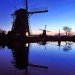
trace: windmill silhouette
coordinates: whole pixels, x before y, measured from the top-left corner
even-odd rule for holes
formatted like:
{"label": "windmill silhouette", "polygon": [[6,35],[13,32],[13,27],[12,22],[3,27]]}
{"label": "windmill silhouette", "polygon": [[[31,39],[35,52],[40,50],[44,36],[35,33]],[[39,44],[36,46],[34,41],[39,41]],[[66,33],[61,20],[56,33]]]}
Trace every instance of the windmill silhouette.
{"label": "windmill silhouette", "polygon": [[15,11],[12,16],[14,17],[13,26],[12,25],[12,30],[11,30],[15,35],[16,36],[20,35],[21,36],[26,36],[24,37],[30,36],[30,32],[28,19],[30,15],[38,13],[48,12],[48,10],[47,9],[43,9],[34,11],[30,11],[29,13],[28,8],[28,2],[29,1],[25,0],[26,4],[26,9],[21,8]]}
{"label": "windmill silhouette", "polygon": [[51,32],[47,30],[46,29],[47,24],[46,26],[45,24],[45,29],[38,29],[43,31],[42,36],[45,37],[46,36],[46,32]]}

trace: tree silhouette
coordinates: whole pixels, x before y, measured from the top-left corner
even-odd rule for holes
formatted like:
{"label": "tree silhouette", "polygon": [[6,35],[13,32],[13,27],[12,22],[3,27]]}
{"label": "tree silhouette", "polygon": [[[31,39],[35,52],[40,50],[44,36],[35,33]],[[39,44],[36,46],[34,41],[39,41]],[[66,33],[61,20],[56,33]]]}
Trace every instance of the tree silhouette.
{"label": "tree silhouette", "polygon": [[63,29],[65,32],[66,36],[70,36],[71,34],[71,30],[73,29],[67,26],[64,26]]}

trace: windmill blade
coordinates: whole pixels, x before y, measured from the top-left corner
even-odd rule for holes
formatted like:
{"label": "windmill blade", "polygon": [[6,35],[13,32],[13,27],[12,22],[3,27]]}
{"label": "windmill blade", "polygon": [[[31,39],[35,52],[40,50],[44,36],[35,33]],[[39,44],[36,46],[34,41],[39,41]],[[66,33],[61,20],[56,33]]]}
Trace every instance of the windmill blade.
{"label": "windmill blade", "polygon": [[29,14],[40,13],[48,12],[48,9],[46,8],[40,8],[42,9],[38,8],[40,9],[35,9],[29,12]]}
{"label": "windmill blade", "polygon": [[40,29],[38,30],[42,30],[44,29]]}
{"label": "windmill blade", "polygon": [[26,0],[26,10],[28,10],[28,1]]}
{"label": "windmill blade", "polygon": [[28,10],[28,0],[23,0],[23,3],[26,10]]}
{"label": "windmill blade", "polygon": [[47,68],[49,67],[37,65],[30,64],[29,66],[37,67],[42,68]]}

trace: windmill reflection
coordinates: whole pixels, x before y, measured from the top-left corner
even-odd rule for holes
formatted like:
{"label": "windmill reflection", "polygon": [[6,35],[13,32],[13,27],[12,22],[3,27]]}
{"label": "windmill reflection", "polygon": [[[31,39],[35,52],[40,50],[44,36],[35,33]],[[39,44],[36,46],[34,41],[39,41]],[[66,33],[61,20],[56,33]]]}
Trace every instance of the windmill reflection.
{"label": "windmill reflection", "polygon": [[44,40],[44,41],[36,43],[39,44],[41,47],[41,45],[45,47],[45,51],[46,49],[46,44],[48,44],[47,41]]}
{"label": "windmill reflection", "polygon": [[16,44],[13,50],[12,50],[14,58],[15,58],[15,62],[14,60],[13,63],[15,66],[17,68],[21,70],[24,69],[26,69],[28,65],[28,56],[29,48],[29,44],[25,43],[27,44],[20,43],[22,44]]}
{"label": "windmill reflection", "polygon": [[26,75],[27,75],[28,70],[28,66],[36,67],[41,68],[48,68],[45,66],[38,65],[34,65],[31,63],[30,65],[28,58],[29,54],[29,50],[30,44],[28,43],[15,43],[13,48],[12,51],[14,59],[11,63],[13,63],[15,67],[16,68],[21,70],[26,69]]}
{"label": "windmill reflection", "polygon": [[47,44],[46,41],[42,41],[44,42],[40,42],[37,44],[45,46]]}

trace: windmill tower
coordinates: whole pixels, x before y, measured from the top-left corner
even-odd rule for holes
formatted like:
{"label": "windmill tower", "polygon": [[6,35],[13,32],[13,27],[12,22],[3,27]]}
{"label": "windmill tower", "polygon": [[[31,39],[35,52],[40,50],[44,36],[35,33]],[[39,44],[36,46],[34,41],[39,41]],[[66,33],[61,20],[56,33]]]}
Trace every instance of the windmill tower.
{"label": "windmill tower", "polygon": [[12,30],[15,35],[26,36],[24,37],[30,36],[30,32],[28,19],[29,15],[38,13],[49,12],[47,11],[49,10],[45,9],[34,11],[29,12],[28,9],[28,4],[27,0],[25,0],[26,2],[26,9],[21,8],[15,11],[13,15],[14,18]]}

